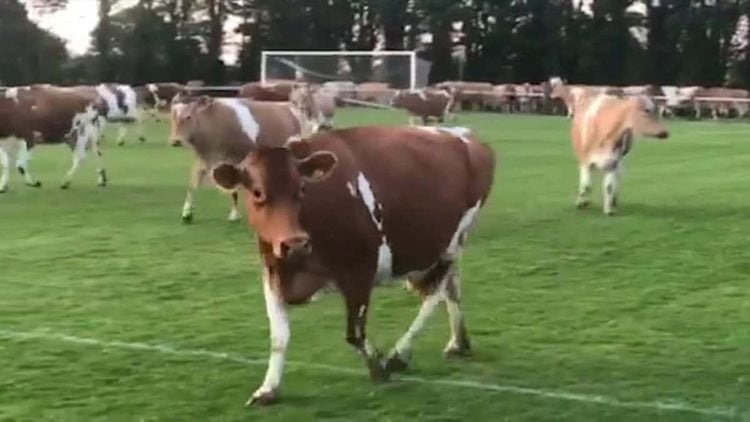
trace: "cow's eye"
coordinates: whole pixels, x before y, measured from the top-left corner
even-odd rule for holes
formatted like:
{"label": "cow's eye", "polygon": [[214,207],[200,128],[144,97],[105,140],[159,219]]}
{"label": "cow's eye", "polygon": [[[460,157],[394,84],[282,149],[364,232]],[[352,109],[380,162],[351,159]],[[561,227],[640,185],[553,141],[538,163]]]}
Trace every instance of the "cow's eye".
{"label": "cow's eye", "polygon": [[306,190],[304,185],[301,185],[299,191],[299,197],[305,196],[304,195]]}

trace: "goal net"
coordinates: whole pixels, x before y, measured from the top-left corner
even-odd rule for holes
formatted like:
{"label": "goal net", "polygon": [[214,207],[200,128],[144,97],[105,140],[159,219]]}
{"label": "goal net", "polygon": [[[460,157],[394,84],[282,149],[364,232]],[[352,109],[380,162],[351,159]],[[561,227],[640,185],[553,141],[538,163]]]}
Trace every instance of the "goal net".
{"label": "goal net", "polygon": [[411,89],[423,87],[427,84],[430,67],[430,63],[417,57],[415,51],[263,51],[261,58],[261,83],[276,80],[295,80],[313,83],[338,82],[350,82],[356,84],[367,82],[378,82],[383,83],[394,89]]}

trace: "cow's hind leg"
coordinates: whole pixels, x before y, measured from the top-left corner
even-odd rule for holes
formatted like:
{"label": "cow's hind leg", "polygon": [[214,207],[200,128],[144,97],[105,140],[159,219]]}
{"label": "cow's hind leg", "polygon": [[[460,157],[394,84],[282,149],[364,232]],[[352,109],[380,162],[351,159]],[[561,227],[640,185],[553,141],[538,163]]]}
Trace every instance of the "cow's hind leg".
{"label": "cow's hind leg", "polygon": [[580,209],[584,208],[590,205],[589,195],[591,191],[592,180],[591,179],[591,164],[582,164],[579,168],[579,181],[578,196],[576,202],[576,207]]}
{"label": "cow's hind leg", "polygon": [[87,143],[88,143],[88,137],[84,135],[80,136],[77,136],[75,144],[73,147],[72,158],[72,163],[71,167],[68,171],[64,177],[61,185],[61,189],[67,189],[70,185],[73,177],[77,170],[80,165],[81,161],[85,158]]}
{"label": "cow's hind leg", "polygon": [[[451,260],[441,260],[424,273],[410,280],[412,287],[420,292],[423,297],[422,304],[416,318],[412,322],[407,331],[397,342],[390,354],[385,368],[390,372],[403,370],[407,368],[410,357],[413,339],[423,328],[426,322],[433,313],[436,307],[445,296],[446,281],[451,278],[455,271],[455,262]],[[454,311],[459,308],[453,307]]]}
{"label": "cow's hind leg", "polygon": [[614,215],[617,205],[617,191],[619,179],[619,165],[615,164],[612,168],[605,171],[603,182],[604,205],[603,208],[604,214],[609,215]]}
{"label": "cow's hind leg", "polygon": [[464,356],[470,353],[471,347],[461,307],[461,281],[459,268],[456,265],[447,279],[444,291],[444,296],[449,317],[449,321],[451,333],[450,339],[444,350],[445,357],[460,356]]}
{"label": "cow's hind leg", "polygon": [[30,171],[29,167],[29,163],[31,159],[31,151],[28,147],[28,143],[24,140],[20,140],[16,163],[16,167],[19,173],[24,177],[25,183],[27,186],[36,187],[41,187],[41,183],[33,178]]}
{"label": "cow's hind leg", "polygon": [[95,133],[91,138],[92,149],[95,156],[96,163],[97,181],[98,186],[103,187],[107,185],[108,180],[106,170],[104,167],[103,162],[101,147],[100,143],[101,137],[99,133]]}
{"label": "cow's hind leg", "polygon": [[238,204],[238,195],[239,195],[237,191],[233,191],[230,195],[231,196],[232,204],[228,219],[231,222],[235,222],[240,220],[240,214]]}
{"label": "cow's hind leg", "polygon": [[184,204],[183,205],[181,216],[183,223],[191,223],[193,219],[193,196],[195,191],[201,184],[207,172],[206,168],[201,162],[196,162],[193,166]]}
{"label": "cow's hind leg", "polygon": [[0,165],[2,172],[0,175],[0,193],[6,192],[10,174],[10,160],[8,151],[5,144],[0,142]]}
{"label": "cow's hind leg", "polygon": [[126,136],[127,136],[127,128],[126,128],[124,123],[119,123],[118,126],[118,135],[116,143],[119,147],[120,146],[124,145]]}

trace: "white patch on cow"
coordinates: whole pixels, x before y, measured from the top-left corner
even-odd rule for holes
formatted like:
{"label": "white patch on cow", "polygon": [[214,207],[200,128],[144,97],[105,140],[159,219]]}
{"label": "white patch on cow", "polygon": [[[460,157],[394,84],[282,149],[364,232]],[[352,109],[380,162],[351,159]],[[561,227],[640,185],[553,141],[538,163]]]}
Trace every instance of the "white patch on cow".
{"label": "white patch on cow", "polygon": [[18,102],[19,100],[18,98],[19,92],[18,88],[14,87],[13,88],[9,88],[5,93],[5,97],[8,99],[12,99],[13,101]]}
{"label": "white patch on cow", "polygon": [[132,87],[127,85],[118,85],[117,88],[119,90],[123,93],[125,105],[127,106],[127,113],[124,113],[128,116],[135,116],[136,110],[137,97],[136,93]]}
{"label": "white patch on cow", "polygon": [[377,266],[375,276],[375,281],[382,281],[392,278],[392,253],[383,229],[382,212],[382,208],[381,211],[380,221],[376,216],[376,210],[381,206],[377,202],[373,191],[369,182],[362,172],[358,174],[357,181],[357,190],[361,198],[368,210],[371,218],[381,236],[381,243],[378,250]]}
{"label": "white patch on cow", "polygon": [[596,97],[589,105],[584,114],[583,118],[582,137],[582,142],[587,145],[589,141],[588,136],[591,130],[594,123],[594,120],[602,106],[604,102],[609,96],[601,94]]}
{"label": "white patch on cow", "polygon": [[442,127],[422,126],[418,126],[418,128],[427,132],[437,135],[441,135],[448,134],[460,140],[465,143],[470,143],[470,140],[466,137],[471,134],[471,129],[464,127]]}
{"label": "white patch on cow", "polygon": [[458,138],[465,143],[470,143],[469,139],[467,138],[471,133],[471,129],[464,127],[439,127],[438,129],[441,131],[450,133],[452,135]]}
{"label": "white patch on cow", "polygon": [[267,268],[264,268],[263,275],[263,287],[265,302],[270,328],[271,353],[269,359],[267,370],[263,383],[254,395],[256,395],[275,390],[279,386],[282,376],[286,350],[290,337],[290,327],[285,305],[279,294],[272,289],[270,276]]}
{"label": "white patch on cow", "polygon": [[350,193],[353,197],[355,197],[357,196],[357,192],[354,186],[351,182],[347,182],[347,184],[346,185]]}
{"label": "white patch on cow", "polygon": [[97,92],[101,98],[105,101],[108,107],[107,117],[112,118],[120,115],[121,113],[117,103],[117,99],[115,94],[105,85],[101,84],[96,87]]}
{"label": "white patch on cow", "polygon": [[619,157],[611,151],[601,150],[593,152],[589,155],[588,162],[599,169],[610,168],[613,164],[613,162],[617,161]]}
{"label": "white patch on cow", "polygon": [[459,252],[463,239],[471,228],[476,218],[476,216],[481,206],[481,200],[478,200],[477,203],[466,211],[459,222],[455,232],[445,253],[448,258],[453,258]]}
{"label": "white patch on cow", "polygon": [[147,84],[147,88],[149,92],[150,92],[156,96],[156,95],[158,91],[158,87],[154,84],[150,83],[151,84]]}
{"label": "white patch on cow", "polygon": [[240,100],[235,98],[218,98],[216,101],[232,109],[236,116],[242,130],[251,141],[255,142],[258,136],[260,128],[258,123],[252,115],[249,108]]}

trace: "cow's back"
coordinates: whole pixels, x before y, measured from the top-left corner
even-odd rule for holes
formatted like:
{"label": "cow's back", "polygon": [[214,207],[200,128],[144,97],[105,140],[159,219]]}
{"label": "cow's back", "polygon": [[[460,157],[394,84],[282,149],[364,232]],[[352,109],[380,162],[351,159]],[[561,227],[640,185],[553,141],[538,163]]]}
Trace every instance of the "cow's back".
{"label": "cow's back", "polygon": [[243,100],[248,106],[253,117],[259,124],[260,129],[256,142],[258,145],[271,147],[284,145],[291,137],[300,135],[301,130],[299,119],[292,112],[289,104],[284,102],[271,102]]}
{"label": "cow's back", "polygon": [[322,183],[310,186],[302,207],[302,221],[312,238],[314,248],[320,248],[328,266],[358,262],[363,253],[373,264],[377,257],[379,248],[386,244],[390,251],[393,277],[425,269],[446,252],[462,219],[472,209],[476,212],[489,193],[494,173],[494,154],[490,148],[474,139],[460,138],[433,128],[405,128],[361,127],[321,133],[309,138],[314,150],[330,150],[338,156],[339,164],[330,178]]}

